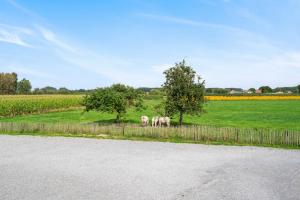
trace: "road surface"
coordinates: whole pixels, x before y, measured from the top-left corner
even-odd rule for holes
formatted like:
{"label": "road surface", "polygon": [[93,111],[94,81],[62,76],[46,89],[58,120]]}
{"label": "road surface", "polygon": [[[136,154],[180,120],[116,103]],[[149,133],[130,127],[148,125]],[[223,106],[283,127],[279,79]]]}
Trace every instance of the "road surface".
{"label": "road surface", "polygon": [[206,200],[225,199],[231,200],[238,199],[251,199],[255,200],[282,199],[287,200],[300,199],[300,150],[284,150],[268,148],[205,145],[193,144],[177,144],[171,143],[106,140],[75,138],[52,137],[12,136],[0,136],[0,199],[45,200],[51,199],[58,200],[94,199],[103,200],[111,199],[115,200],[170,199],[202,199]]}

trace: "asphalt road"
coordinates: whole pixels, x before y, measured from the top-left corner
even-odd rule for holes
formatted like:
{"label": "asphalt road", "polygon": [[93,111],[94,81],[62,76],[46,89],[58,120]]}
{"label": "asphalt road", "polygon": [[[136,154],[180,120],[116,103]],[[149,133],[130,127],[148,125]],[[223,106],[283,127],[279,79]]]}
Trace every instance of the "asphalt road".
{"label": "asphalt road", "polygon": [[111,199],[123,200],[130,199],[140,200],[145,199],[226,199],[230,200],[239,199],[267,200],[272,199],[300,199],[300,150],[283,150],[268,148],[220,146],[206,145],[127,141],[53,137],[9,136],[0,136],[0,199],[44,200],[51,199],[59,200],[94,199],[102,200]]}

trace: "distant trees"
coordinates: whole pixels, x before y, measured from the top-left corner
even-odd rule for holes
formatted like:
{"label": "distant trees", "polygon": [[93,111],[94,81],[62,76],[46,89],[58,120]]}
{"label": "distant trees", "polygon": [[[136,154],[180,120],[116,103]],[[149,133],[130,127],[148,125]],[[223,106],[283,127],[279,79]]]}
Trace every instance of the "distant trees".
{"label": "distant trees", "polygon": [[298,93],[300,93],[300,85],[297,86]]}
{"label": "distant trees", "polygon": [[29,80],[26,79],[22,79],[22,80],[18,82],[17,87],[17,93],[20,94],[29,94],[31,92],[32,86]]}
{"label": "distant trees", "polygon": [[139,91],[131,87],[125,85],[119,84],[115,84],[110,87],[100,88],[89,94],[84,97],[83,104],[86,108],[86,111],[94,110],[102,112],[116,113],[116,121],[119,122],[126,112],[129,107],[136,107],[136,109],[142,109],[143,107],[141,95]]}
{"label": "distant trees", "polygon": [[190,114],[197,114],[201,113],[204,101],[204,96],[205,90],[204,81],[201,81],[201,79],[191,67],[186,65],[185,59],[183,61],[175,64],[175,66],[165,71],[164,73],[166,80],[163,86],[163,88],[166,93],[166,97],[165,106],[166,112],[170,117],[177,113],[179,114],[179,124],[182,125],[183,121],[183,115],[187,113]]}
{"label": "distant trees", "polygon": [[69,94],[72,92],[70,90],[65,87],[62,87],[57,90],[59,94]]}
{"label": "distant trees", "polygon": [[0,94],[16,94],[17,90],[17,74],[15,73],[0,73]]}
{"label": "distant trees", "polygon": [[256,89],[254,88],[250,88],[248,91],[252,92],[250,93],[255,93],[256,91]]}
{"label": "distant trees", "polygon": [[222,88],[207,88],[205,92],[208,94],[220,94],[225,95],[229,93],[229,90]]}
{"label": "distant trees", "polygon": [[263,86],[258,89],[261,90],[262,93],[272,93],[273,92],[272,88],[271,88],[268,86]]}

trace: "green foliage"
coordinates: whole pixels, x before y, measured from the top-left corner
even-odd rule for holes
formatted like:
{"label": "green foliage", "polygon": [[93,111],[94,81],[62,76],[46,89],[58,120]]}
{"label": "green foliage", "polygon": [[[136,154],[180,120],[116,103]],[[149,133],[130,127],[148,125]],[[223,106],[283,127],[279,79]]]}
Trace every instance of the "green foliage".
{"label": "green foliage", "polygon": [[166,113],[171,116],[172,116],[178,112],[180,116],[179,120],[179,124],[182,125],[183,119],[183,114],[200,114],[203,109],[202,109],[204,101],[204,91],[205,93],[204,81],[201,81],[201,79],[191,67],[186,65],[185,60],[175,64],[175,66],[165,71],[164,73],[166,80],[163,86],[167,96],[166,103]]}
{"label": "green foliage", "polygon": [[31,85],[30,81],[26,79],[22,79],[22,80],[18,82],[17,89],[17,93],[20,94],[29,94],[31,91],[32,86]]}
{"label": "green foliage", "polygon": [[61,94],[69,94],[72,92],[70,90],[65,87],[62,87],[58,89],[58,93]]}
{"label": "green foliage", "polygon": [[272,88],[271,88],[268,86],[263,86],[259,88],[262,92],[263,93],[272,93],[273,92]]}
{"label": "green foliage", "polygon": [[226,95],[230,92],[226,89],[220,88],[207,88],[205,92],[207,93],[205,94],[213,94],[222,95]]}
{"label": "green foliage", "polygon": [[300,85],[297,86],[298,93],[300,93]]}
{"label": "green foliage", "polygon": [[256,89],[255,88],[251,88],[247,91],[249,91],[253,93],[257,92],[256,91]]}
{"label": "green foliage", "polygon": [[15,73],[0,73],[0,94],[16,94],[17,90],[17,74]]}
{"label": "green foliage", "polygon": [[102,112],[113,113],[117,113],[116,120],[118,123],[126,112],[128,108],[133,106],[138,109],[142,109],[143,105],[141,95],[139,91],[131,87],[120,84],[115,84],[110,87],[100,88],[84,97],[83,104],[86,108],[86,111],[95,110]]}

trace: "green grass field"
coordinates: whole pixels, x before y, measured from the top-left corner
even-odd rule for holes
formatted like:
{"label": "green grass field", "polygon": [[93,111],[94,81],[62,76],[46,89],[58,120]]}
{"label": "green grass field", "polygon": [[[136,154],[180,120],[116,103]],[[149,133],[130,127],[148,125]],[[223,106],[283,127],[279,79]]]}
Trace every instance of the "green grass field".
{"label": "green grass field", "polygon": [[[241,101],[210,101],[206,103],[205,108],[206,112],[199,116],[191,116],[185,115],[184,123],[190,125],[208,125],[224,127],[255,128],[285,129],[292,130],[300,130],[300,101],[296,100],[245,100]],[[0,122],[28,122],[33,123],[37,122],[42,123],[55,123],[59,122],[64,123],[93,123],[91,122],[107,123],[114,122],[115,114],[99,113],[94,111],[90,112],[83,112],[83,110],[72,110],[74,111],[57,112],[33,115],[18,116],[13,118],[0,118]],[[158,100],[146,100],[147,109],[143,111],[138,112],[133,109],[129,110],[125,117],[125,122],[134,123],[139,123],[140,115],[146,115],[150,117],[157,115],[152,107],[160,102]],[[174,117],[171,122],[175,125],[179,118]]]}

